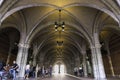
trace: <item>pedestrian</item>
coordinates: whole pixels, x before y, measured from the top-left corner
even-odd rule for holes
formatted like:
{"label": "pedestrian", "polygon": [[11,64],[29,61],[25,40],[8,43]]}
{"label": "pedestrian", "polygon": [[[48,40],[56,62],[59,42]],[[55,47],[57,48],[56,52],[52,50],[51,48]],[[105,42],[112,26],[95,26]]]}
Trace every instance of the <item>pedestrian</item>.
{"label": "pedestrian", "polygon": [[41,71],[42,69],[41,73],[42,71],[42,78],[46,77],[45,76],[45,67],[43,65]]}
{"label": "pedestrian", "polygon": [[13,64],[11,69],[10,70],[10,74],[14,75],[13,76],[13,80],[16,80],[16,74],[17,70],[19,67],[17,63],[15,62],[17,61],[13,61]]}
{"label": "pedestrian", "polygon": [[49,74],[51,78],[52,75],[52,65],[50,65],[49,70]]}
{"label": "pedestrian", "polygon": [[29,79],[30,68],[30,64],[28,63],[25,68],[25,79]]}

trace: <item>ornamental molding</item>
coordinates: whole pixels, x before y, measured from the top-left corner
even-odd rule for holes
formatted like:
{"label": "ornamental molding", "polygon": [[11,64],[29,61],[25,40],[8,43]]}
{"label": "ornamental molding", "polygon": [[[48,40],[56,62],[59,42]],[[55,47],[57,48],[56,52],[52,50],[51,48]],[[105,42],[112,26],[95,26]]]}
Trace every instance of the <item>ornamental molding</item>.
{"label": "ornamental molding", "polygon": [[30,47],[29,44],[25,43],[19,43],[18,46],[20,47],[29,48]]}

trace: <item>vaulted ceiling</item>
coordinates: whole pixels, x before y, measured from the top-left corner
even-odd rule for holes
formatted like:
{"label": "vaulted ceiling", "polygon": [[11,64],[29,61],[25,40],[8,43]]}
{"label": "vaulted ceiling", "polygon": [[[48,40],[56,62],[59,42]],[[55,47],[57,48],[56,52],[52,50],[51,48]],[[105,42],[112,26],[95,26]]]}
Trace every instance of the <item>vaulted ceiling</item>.
{"label": "vaulted ceiling", "polygon": [[[49,59],[52,61],[61,60],[66,61],[66,59],[71,60],[72,58],[76,58],[76,56],[81,56],[81,50],[82,45],[89,47],[89,45],[91,41],[93,33],[96,32],[100,33],[101,40],[103,40],[109,35],[110,35],[113,30],[118,30],[119,32],[119,24],[118,26],[119,20],[117,14],[119,13],[119,9],[118,4],[114,1],[110,0],[110,1],[108,5],[107,3],[109,0],[103,1],[105,0],[8,0],[10,1],[6,1],[0,6],[2,6],[0,10],[2,16],[1,17],[1,21],[2,23],[1,28],[9,27],[13,27],[19,30],[21,36],[17,36],[23,38],[22,36],[26,37],[26,39],[25,40],[33,46],[35,43],[38,47],[38,56],[41,56],[41,54],[44,54],[45,59]],[[61,22],[65,22],[65,26],[64,31],[55,31],[55,27],[54,23],[59,20],[59,10],[61,10]],[[113,3],[112,9],[109,5]],[[116,11],[112,11],[114,7],[116,8]],[[10,5],[7,4],[9,3]]]}

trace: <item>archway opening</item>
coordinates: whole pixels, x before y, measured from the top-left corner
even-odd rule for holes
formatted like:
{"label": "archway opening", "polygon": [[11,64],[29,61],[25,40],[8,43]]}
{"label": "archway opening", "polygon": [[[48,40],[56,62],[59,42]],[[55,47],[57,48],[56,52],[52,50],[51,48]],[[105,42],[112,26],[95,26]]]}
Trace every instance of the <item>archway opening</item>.
{"label": "archway opening", "polygon": [[53,68],[55,74],[64,74],[66,72],[65,69],[65,65],[63,64],[55,64]]}
{"label": "archway opening", "polygon": [[20,33],[16,28],[8,27],[6,28],[4,28],[0,30],[0,53],[1,57],[0,55],[0,60],[7,64],[10,64],[11,65],[14,60],[16,60],[17,55],[18,51],[18,45],[20,37]]}

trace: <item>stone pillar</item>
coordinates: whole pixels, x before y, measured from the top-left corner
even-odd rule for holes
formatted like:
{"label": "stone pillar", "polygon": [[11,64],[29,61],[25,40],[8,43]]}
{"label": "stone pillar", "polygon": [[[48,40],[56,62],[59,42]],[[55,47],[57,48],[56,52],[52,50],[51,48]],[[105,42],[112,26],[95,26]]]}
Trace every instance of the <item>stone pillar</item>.
{"label": "stone pillar", "polygon": [[100,80],[102,79],[105,80],[106,78],[104,67],[102,58],[101,51],[101,45],[98,44],[98,47],[96,47],[96,52],[97,56],[96,54],[98,63],[99,72],[99,76]]}
{"label": "stone pillar", "polygon": [[40,57],[39,62],[39,64],[41,67],[44,66],[43,62],[44,58],[42,57]]}
{"label": "stone pillar", "polygon": [[6,64],[9,64],[11,55],[11,51],[12,47],[10,47],[9,50],[7,59]]}
{"label": "stone pillar", "polygon": [[58,74],[59,73],[60,75],[60,65],[62,64],[58,64],[59,68]]}
{"label": "stone pillar", "polygon": [[87,69],[87,74],[88,72],[87,76],[93,76],[92,67],[90,63],[89,59],[88,57],[86,61]]}
{"label": "stone pillar", "polygon": [[27,61],[28,53],[29,45],[27,44],[22,44],[19,46],[19,50],[17,58],[17,62],[19,66],[19,73],[18,77],[23,78],[24,76],[26,63]]}
{"label": "stone pillar", "polygon": [[82,52],[83,56],[83,65],[84,77],[88,77],[87,72],[86,59],[86,52],[84,52],[86,51]]}
{"label": "stone pillar", "polygon": [[24,48],[24,44],[23,43],[19,43],[18,46],[18,52],[16,60],[16,63],[20,66],[21,61]]}
{"label": "stone pillar", "polygon": [[108,54],[107,56],[109,61],[109,63],[112,75],[112,76],[116,76],[115,75],[112,62],[109,49],[108,45],[106,46]]}
{"label": "stone pillar", "polygon": [[99,75],[97,74],[98,72],[98,66],[96,54],[95,47],[91,47],[92,59],[93,71],[94,77],[95,79],[99,78]]}
{"label": "stone pillar", "polygon": [[37,63],[36,67],[35,76],[36,80],[38,76],[39,75],[37,75],[39,67]]}
{"label": "stone pillar", "polygon": [[36,55],[34,55],[33,58],[33,66],[36,66]]}
{"label": "stone pillar", "polygon": [[75,66],[78,68],[80,65],[80,60],[78,55],[75,59]]}
{"label": "stone pillar", "polygon": [[112,62],[111,57],[110,55],[107,55],[109,62],[112,75],[112,76],[116,76],[115,75]]}
{"label": "stone pillar", "polygon": [[75,66],[73,61],[71,61],[71,63],[69,67],[70,67],[70,74],[75,74],[73,73],[74,71]]}
{"label": "stone pillar", "polygon": [[104,69],[102,57],[101,52],[101,46],[99,42],[99,38],[97,33],[94,33],[94,42],[93,40],[94,44],[94,45],[91,46],[92,58],[93,68],[94,72],[93,70],[94,74],[95,80],[106,80],[106,77]]}
{"label": "stone pillar", "polygon": [[36,66],[37,61],[36,63],[36,58],[38,51],[37,45],[36,43],[33,47],[33,66]]}

